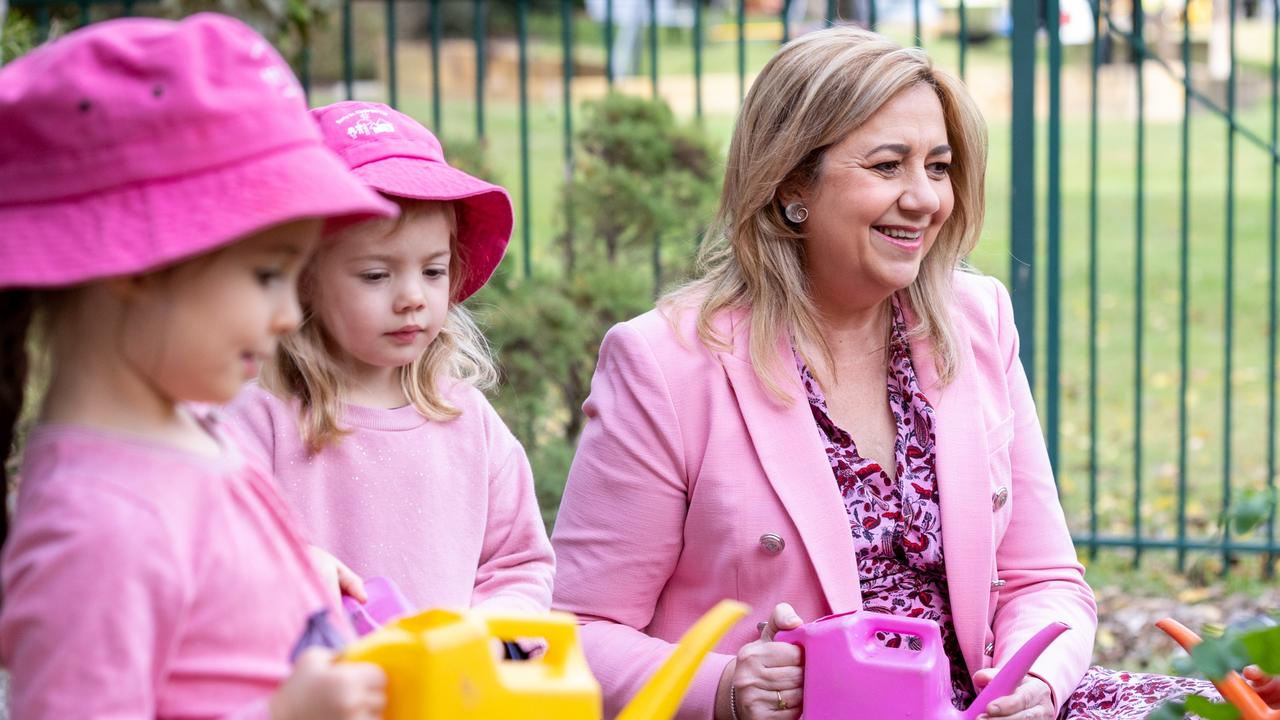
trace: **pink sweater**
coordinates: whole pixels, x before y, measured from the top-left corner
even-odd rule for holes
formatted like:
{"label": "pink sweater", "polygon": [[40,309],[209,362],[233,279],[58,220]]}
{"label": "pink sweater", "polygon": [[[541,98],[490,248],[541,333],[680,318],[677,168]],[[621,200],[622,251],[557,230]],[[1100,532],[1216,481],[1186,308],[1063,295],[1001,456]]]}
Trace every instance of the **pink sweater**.
{"label": "pink sweater", "polygon": [[522,447],[478,390],[461,382],[453,386],[447,397],[463,414],[448,422],[430,422],[410,406],[388,410],[348,405],[341,423],[352,432],[317,454],[309,455],[299,436],[296,401],[283,401],[254,383],[244,389],[229,410],[254,436],[272,465],[279,485],[302,517],[313,541],[339,558],[361,576],[385,576],[395,580],[415,607],[496,607],[526,611],[546,611],[550,605],[554,560],[537,504],[531,470]]}
{"label": "pink sweater", "polygon": [[222,457],[208,458],[138,438],[66,425],[37,427],[27,445],[14,525],[3,555],[3,606],[0,610],[0,659],[12,675],[11,717],[27,720],[266,717],[266,699],[290,673],[289,655],[311,613],[326,606],[323,593],[281,498],[261,468],[245,459],[211,421],[206,424],[225,449]]}

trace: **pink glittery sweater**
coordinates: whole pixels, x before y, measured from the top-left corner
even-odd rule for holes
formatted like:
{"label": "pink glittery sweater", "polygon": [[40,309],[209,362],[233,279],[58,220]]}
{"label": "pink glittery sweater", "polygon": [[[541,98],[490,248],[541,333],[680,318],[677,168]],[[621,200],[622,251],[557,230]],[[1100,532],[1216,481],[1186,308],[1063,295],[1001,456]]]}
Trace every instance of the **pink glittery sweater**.
{"label": "pink glittery sweater", "polygon": [[452,385],[446,396],[462,415],[445,422],[428,421],[411,406],[388,410],[348,405],[339,424],[351,432],[312,456],[299,435],[297,401],[277,398],[256,383],[250,383],[228,410],[260,445],[286,498],[292,503],[315,544],[334,554],[362,577],[385,576],[395,581],[415,607],[480,607],[542,612],[549,609],[555,562],[535,497],[532,473],[523,448],[478,389],[462,383]]}

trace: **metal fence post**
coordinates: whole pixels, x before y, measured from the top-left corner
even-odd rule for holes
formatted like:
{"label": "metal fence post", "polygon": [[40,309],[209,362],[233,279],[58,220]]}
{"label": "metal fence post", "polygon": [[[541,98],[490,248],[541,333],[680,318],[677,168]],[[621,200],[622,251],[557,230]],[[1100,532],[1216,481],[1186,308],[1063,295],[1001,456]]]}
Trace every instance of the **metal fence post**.
{"label": "metal fence post", "polygon": [[1020,355],[1030,386],[1035,388],[1035,294],[1033,264],[1035,257],[1035,50],[1037,18],[1036,3],[1015,1],[1012,5],[1013,33],[1011,49],[1013,92],[1011,139],[1012,172],[1011,177],[1011,252],[1010,287],[1016,323],[1020,337]]}

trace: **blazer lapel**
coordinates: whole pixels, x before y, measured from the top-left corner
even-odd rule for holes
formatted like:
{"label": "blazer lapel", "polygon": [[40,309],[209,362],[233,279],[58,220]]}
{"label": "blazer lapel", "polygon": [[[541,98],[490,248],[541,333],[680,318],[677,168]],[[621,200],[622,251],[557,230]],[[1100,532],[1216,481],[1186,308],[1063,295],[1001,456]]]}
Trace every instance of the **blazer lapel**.
{"label": "blazer lapel", "polygon": [[[955,327],[957,349],[961,365],[957,377],[946,386],[940,386],[931,343],[926,337],[911,342],[912,361],[920,388],[935,410],[935,460],[941,507],[943,545],[951,608],[958,641],[969,669],[974,672],[982,666],[990,591],[992,556],[992,513],[984,425],[973,418],[974,409],[981,407],[971,375],[975,363],[966,329],[957,322]],[[909,327],[914,326],[916,319],[907,301],[901,306]]]}
{"label": "blazer lapel", "polygon": [[[856,556],[847,515],[797,373],[783,374],[788,380],[787,391],[792,400],[788,406],[776,400],[758,378],[749,360],[747,333],[744,323],[733,322],[734,352],[719,353],[758,458],[773,489],[798,531],[808,558],[813,565],[831,612],[838,613],[861,608]],[[784,370],[793,364],[789,343],[780,339],[776,361]]]}

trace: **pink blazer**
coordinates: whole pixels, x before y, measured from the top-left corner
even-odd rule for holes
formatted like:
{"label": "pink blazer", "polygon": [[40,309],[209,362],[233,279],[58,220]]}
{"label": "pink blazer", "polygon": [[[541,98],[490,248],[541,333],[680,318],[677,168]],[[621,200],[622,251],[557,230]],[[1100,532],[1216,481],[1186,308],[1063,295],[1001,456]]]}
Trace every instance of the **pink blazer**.
{"label": "pink blazer", "polygon": [[[791,602],[804,620],[862,607],[850,524],[797,374],[793,374],[790,405],[778,404],[758,380],[750,362],[744,313],[728,313],[720,325],[732,338],[731,350],[711,352],[697,339],[694,310],[681,313],[674,324],[657,309],[613,328],[603,341],[590,395],[584,406],[588,421],[572,466],[553,535],[558,567],[553,606],[580,614],[588,659],[603,688],[610,717],[631,698],[694,620],[721,598],[735,598],[752,606],[752,615],[733,629],[701,667],[676,718],[703,720],[712,717],[718,680],[733,653],[758,636],[756,627],[778,602]],[[958,640],[970,671],[1003,663],[1034,632],[1055,619],[1072,625],[1037,662],[1032,671],[1050,683],[1059,704],[1068,696],[1090,663],[1097,609],[1073,548],[1055,488],[1039,422],[1018,353],[1018,342],[1008,292],[994,279],[957,272],[953,308],[961,368],[952,383],[940,386],[928,342],[912,344],[912,358],[922,389],[935,407],[937,468],[951,605]],[[792,367],[788,343],[779,339],[777,367]]]}

